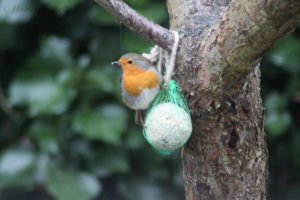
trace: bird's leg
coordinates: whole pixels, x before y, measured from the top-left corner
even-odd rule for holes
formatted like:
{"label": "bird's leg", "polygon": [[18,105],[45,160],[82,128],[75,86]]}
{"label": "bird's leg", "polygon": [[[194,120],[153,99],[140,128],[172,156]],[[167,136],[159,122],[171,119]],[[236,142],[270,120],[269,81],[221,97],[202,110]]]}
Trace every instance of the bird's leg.
{"label": "bird's leg", "polygon": [[144,110],[136,110],[135,119],[135,123],[139,125],[142,125],[144,128],[144,115],[143,117]]}
{"label": "bird's leg", "polygon": [[139,112],[139,119],[143,128],[144,128],[144,120],[142,114],[142,112]]}

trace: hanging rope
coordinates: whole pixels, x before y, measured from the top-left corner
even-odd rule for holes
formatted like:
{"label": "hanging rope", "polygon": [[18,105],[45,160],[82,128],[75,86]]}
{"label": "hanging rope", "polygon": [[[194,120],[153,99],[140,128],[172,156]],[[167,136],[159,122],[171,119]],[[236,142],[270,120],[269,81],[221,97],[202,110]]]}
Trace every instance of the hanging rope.
{"label": "hanging rope", "polygon": [[177,31],[172,30],[172,31],[174,35],[174,44],[172,48],[171,54],[156,45],[151,49],[149,53],[143,53],[142,55],[153,63],[158,60],[157,65],[157,70],[160,72],[162,72],[162,66],[164,63],[165,67],[165,72],[164,81],[167,86],[172,77],[175,66],[176,58],[179,42],[179,35]]}
{"label": "hanging rope", "polygon": [[150,50],[150,52],[148,53],[143,53],[142,56],[146,58],[152,62],[152,63],[156,61],[159,54],[160,47],[156,45]]}
{"label": "hanging rope", "polygon": [[192,123],[189,110],[188,105],[179,85],[176,81],[171,79],[175,68],[176,59],[179,41],[179,35],[177,31],[172,31],[174,34],[174,44],[170,53],[155,46],[146,56],[151,59],[151,55],[154,61],[157,61],[157,69],[161,72],[161,67],[164,63],[165,69],[165,74],[163,78],[164,80],[163,87],[159,91],[155,98],[148,108],[146,116],[143,134],[146,140],[157,150],[163,154],[169,154],[176,149],[184,145],[190,137],[192,132]]}
{"label": "hanging rope", "polygon": [[167,56],[166,65],[165,64],[166,69],[166,73],[164,77],[165,83],[167,86],[169,82],[170,81],[174,70],[176,58],[177,52],[179,41],[179,35],[177,31],[171,31],[173,32],[175,37],[174,38],[174,43],[171,54]]}

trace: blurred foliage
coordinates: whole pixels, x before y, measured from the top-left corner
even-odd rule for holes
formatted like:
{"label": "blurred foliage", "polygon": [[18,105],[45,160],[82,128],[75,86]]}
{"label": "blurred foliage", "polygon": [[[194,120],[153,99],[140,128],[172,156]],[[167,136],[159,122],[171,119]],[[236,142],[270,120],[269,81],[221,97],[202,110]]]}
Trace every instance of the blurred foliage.
{"label": "blurred foliage", "polygon": [[[170,156],[164,156],[156,152],[145,142],[140,128],[133,123],[134,114],[121,103],[119,84],[120,69],[110,66],[111,61],[115,60],[124,52],[132,51],[141,53],[148,50],[152,45],[128,30],[92,1],[74,0],[0,0],[0,168],[0,199],[7,200],[29,199],[34,200],[87,200],[91,199],[112,200],[153,200],[184,199],[184,189],[179,150]],[[282,39],[264,59],[262,65],[262,94],[266,109],[266,118],[265,127],[268,135],[270,163],[269,199],[295,199],[299,198],[300,176],[300,97],[300,31],[298,28],[295,33]],[[168,17],[164,1],[131,0],[127,2],[150,19],[167,27]]]}
{"label": "blurred foliage", "polygon": [[267,134],[269,155],[269,168],[270,174],[269,178],[268,199],[273,200],[282,199],[295,200],[299,198],[300,178],[300,123],[299,125],[300,117],[300,27],[298,26],[294,33],[285,37],[279,41],[269,53],[265,57],[262,62],[261,68],[262,72],[262,95],[265,108],[265,130]]}

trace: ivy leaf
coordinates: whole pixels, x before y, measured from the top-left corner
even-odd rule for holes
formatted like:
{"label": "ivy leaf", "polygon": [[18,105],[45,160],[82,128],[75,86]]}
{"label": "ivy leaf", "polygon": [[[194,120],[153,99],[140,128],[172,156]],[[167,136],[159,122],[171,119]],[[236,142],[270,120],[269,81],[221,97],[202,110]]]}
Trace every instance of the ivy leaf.
{"label": "ivy leaf", "polygon": [[109,143],[114,144],[118,144],[120,141],[120,137],[126,126],[127,113],[125,112],[124,108],[116,104],[109,104],[93,109],[83,109],[76,113],[73,122],[73,127],[76,131],[84,136],[93,139],[97,139]]}
{"label": "ivy leaf", "polygon": [[137,127],[138,126],[133,126],[128,132],[128,134],[125,139],[125,143],[126,147],[130,149],[137,150],[143,147],[146,143],[142,133],[142,129]]}
{"label": "ivy leaf", "polygon": [[125,32],[124,37],[124,46],[125,46],[127,51],[132,52],[136,52],[141,53],[148,49],[150,50],[150,47],[153,45],[149,42],[144,40],[139,36],[135,33],[131,33]]}
{"label": "ivy leaf", "polygon": [[49,36],[43,40],[39,51],[30,58],[28,64],[17,75],[9,87],[9,100],[12,105],[18,105],[27,106],[31,116],[36,116],[40,114],[61,114],[67,109],[69,104],[74,98],[76,93],[75,89],[67,83],[72,79],[73,70],[69,67],[73,64],[73,60],[70,54],[70,44],[69,40],[52,36]]}
{"label": "ivy leaf", "polygon": [[56,37],[57,36],[48,36],[42,40],[39,50],[36,54],[29,59],[28,66],[32,67],[45,68],[49,68],[60,69],[72,66],[74,62],[72,57],[70,53],[71,45],[70,41],[68,39]]}
{"label": "ivy leaf", "polygon": [[267,111],[273,112],[274,111],[280,111],[284,109],[287,105],[288,101],[287,97],[283,95],[276,91],[272,91],[266,98],[265,103]]}
{"label": "ivy leaf", "polygon": [[51,153],[53,154],[58,153],[59,149],[55,132],[51,126],[45,125],[46,124],[36,122],[36,123],[32,124],[28,134],[34,138],[35,138],[40,148],[43,152]]}
{"label": "ivy leaf", "polygon": [[24,69],[14,80],[9,89],[9,102],[13,105],[23,105],[28,106],[30,116],[35,116],[41,114],[61,114],[67,109],[69,104],[75,96],[76,93],[74,89],[65,85],[62,79],[66,79],[68,72],[62,71],[58,76],[54,78],[45,72],[41,72],[37,77],[37,72],[33,70],[31,72],[30,70],[26,71]]}
{"label": "ivy leaf", "polygon": [[[84,76],[83,81],[80,87],[85,93],[85,97],[91,96],[93,97],[102,96],[109,93],[109,94],[113,94],[117,97],[120,97],[120,74],[119,74],[117,69],[115,69],[111,66],[97,66],[87,71],[87,72]],[[96,94],[95,91],[99,91]]]}
{"label": "ivy leaf", "polygon": [[49,191],[51,195],[52,195],[59,200],[90,200],[96,196],[100,193],[102,188],[99,181],[95,177],[90,174],[82,172],[78,172],[66,169],[59,166],[51,165],[47,167],[46,174],[46,183]]}
{"label": "ivy leaf", "polygon": [[110,147],[103,147],[98,149],[97,148],[97,153],[91,160],[89,166],[90,164],[91,171],[101,177],[106,177],[115,173],[125,173],[130,171],[130,166],[128,156],[125,151],[120,148]]}
{"label": "ivy leaf", "polygon": [[31,152],[19,150],[8,150],[2,154],[0,158],[0,189],[11,185],[27,185],[29,184],[27,183],[32,181],[34,169],[35,157]]}
{"label": "ivy leaf", "polygon": [[166,184],[158,183],[150,179],[148,179],[144,177],[133,177],[131,176],[130,178],[126,178],[118,183],[118,191],[119,191],[121,195],[125,197],[125,199],[136,200],[155,200],[159,199],[168,200],[179,200],[184,198],[178,191]]}
{"label": "ivy leaf", "polygon": [[42,4],[43,3],[50,8],[56,10],[59,14],[63,14],[64,13],[68,10],[74,7],[80,2],[83,0],[42,0]]}
{"label": "ivy leaf", "polygon": [[91,61],[91,59],[89,55],[81,55],[78,59],[77,63],[78,67],[82,69],[86,68],[90,65]]}
{"label": "ivy leaf", "polygon": [[[167,11],[166,6],[160,3],[152,3],[152,5],[151,6],[147,6],[142,9],[140,9],[140,13],[144,16],[153,21],[157,23],[161,23],[167,20],[168,14],[167,16]],[[153,14],[153,11],[155,11],[155,14]]]}
{"label": "ivy leaf", "polygon": [[289,79],[285,90],[287,94],[292,95],[297,92],[300,91],[300,79],[295,73],[295,76],[293,76]]}
{"label": "ivy leaf", "polygon": [[100,6],[96,6],[92,8],[89,14],[90,20],[100,25],[120,25],[120,23],[106,11],[101,7]]}
{"label": "ivy leaf", "polygon": [[[123,44],[122,38],[120,38],[119,32],[109,29],[105,29],[105,32],[103,29],[98,31],[97,30],[96,34],[90,42],[89,45],[89,49],[92,55],[92,59],[97,62],[103,64],[107,65],[108,63],[110,64],[112,60],[112,55],[116,55],[116,51],[117,52],[119,53],[119,49],[122,49]],[[115,59],[118,59],[119,55],[118,57],[115,57]]]}
{"label": "ivy leaf", "polygon": [[265,125],[266,128],[268,133],[273,137],[277,137],[278,136],[286,130],[291,123],[291,116],[289,112],[287,111],[283,111],[285,112],[268,112],[266,116]]}
{"label": "ivy leaf", "polygon": [[149,6],[152,2],[148,0],[142,0],[144,1],[138,0],[130,0],[128,3],[129,5],[135,8],[140,7],[142,7]]}
{"label": "ivy leaf", "polygon": [[286,37],[279,41],[268,55],[270,60],[276,65],[287,71],[292,73],[299,72],[300,70],[300,40],[292,36],[286,36]]}

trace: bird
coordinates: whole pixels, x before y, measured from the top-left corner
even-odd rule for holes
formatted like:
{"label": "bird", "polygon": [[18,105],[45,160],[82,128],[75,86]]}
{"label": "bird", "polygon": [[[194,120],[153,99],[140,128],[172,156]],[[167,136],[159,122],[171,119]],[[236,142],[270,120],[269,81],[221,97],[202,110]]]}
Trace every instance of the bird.
{"label": "bird", "polygon": [[121,81],[121,93],[124,104],[133,110],[136,110],[135,122],[144,126],[144,116],[145,112],[160,90],[160,86],[162,82],[162,76],[160,72],[155,68],[152,62],[141,55],[136,53],[126,53],[120,57],[118,61],[111,62],[112,64],[116,64],[120,66],[122,70]]}

